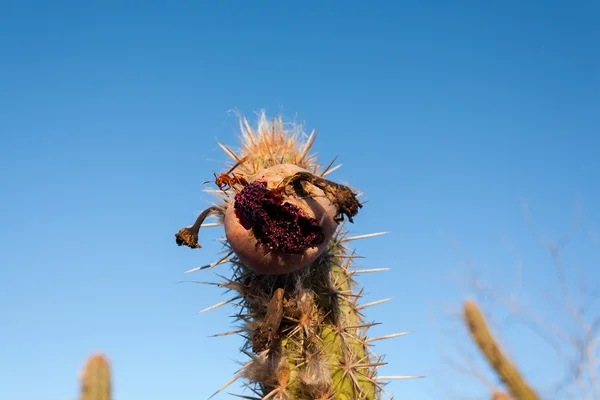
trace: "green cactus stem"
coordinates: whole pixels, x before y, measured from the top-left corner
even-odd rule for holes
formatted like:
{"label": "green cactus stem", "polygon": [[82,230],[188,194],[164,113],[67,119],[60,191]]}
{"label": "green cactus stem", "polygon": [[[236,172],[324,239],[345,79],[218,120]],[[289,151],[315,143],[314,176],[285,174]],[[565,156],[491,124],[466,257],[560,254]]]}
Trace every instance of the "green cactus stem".
{"label": "green cactus stem", "polygon": [[510,362],[490,332],[484,317],[476,303],[471,300],[467,300],[464,305],[464,318],[472,338],[486,359],[512,395],[517,400],[539,400],[539,398],[532,388],[527,383],[518,370],[515,365]]}

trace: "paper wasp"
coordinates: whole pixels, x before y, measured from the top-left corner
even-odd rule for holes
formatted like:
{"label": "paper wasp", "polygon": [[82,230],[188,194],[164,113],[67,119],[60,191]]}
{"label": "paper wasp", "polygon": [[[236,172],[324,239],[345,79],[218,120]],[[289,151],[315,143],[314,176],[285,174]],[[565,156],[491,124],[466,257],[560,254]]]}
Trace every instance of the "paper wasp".
{"label": "paper wasp", "polygon": [[247,180],[240,176],[235,175],[233,172],[236,168],[247,160],[248,156],[241,159],[232,167],[226,172],[218,175],[214,172],[215,180],[213,181],[206,181],[202,184],[213,182],[224,192],[230,189],[237,184],[244,186],[248,184]]}

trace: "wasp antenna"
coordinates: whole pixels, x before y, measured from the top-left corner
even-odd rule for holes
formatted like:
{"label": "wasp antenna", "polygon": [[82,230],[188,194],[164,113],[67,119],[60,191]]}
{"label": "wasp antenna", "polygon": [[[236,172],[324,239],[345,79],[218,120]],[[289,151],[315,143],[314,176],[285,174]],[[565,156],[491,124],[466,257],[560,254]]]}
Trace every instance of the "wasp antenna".
{"label": "wasp antenna", "polygon": [[213,171],[213,174],[215,178],[215,180],[212,180],[204,181],[203,184],[212,183],[210,182],[215,182],[216,178],[217,180],[217,176],[216,172]]}

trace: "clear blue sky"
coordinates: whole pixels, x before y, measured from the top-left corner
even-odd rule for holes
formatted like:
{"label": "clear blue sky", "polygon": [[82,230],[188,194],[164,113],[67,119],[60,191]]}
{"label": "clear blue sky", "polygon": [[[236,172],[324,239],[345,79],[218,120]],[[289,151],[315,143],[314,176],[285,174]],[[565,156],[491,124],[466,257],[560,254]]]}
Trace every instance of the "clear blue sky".
{"label": "clear blue sky", "polygon": [[[525,281],[530,288],[555,285],[549,258],[532,236],[521,214],[519,199],[527,198],[540,230],[551,240],[568,233],[579,200],[583,204],[582,225],[569,256],[587,271],[588,281],[598,281],[598,248],[585,237],[589,227],[600,225],[600,7],[598,1],[469,1],[331,2],[14,1],[0,3],[0,340],[0,399],[74,399],[78,389],[77,371],[91,351],[105,351],[114,365],[116,399],[201,399],[214,392],[238,368],[240,337],[206,338],[211,334],[231,329],[231,307],[198,316],[195,312],[226,298],[218,289],[178,281],[215,279],[213,272],[184,276],[186,270],[215,260],[219,228],[206,232],[202,251],[176,247],[173,235],[212,200],[201,185],[226,159],[215,142],[237,145],[237,119],[227,111],[235,108],[252,119],[258,109],[301,121],[320,132],[315,148],[325,163],[338,154],[343,168],[330,177],[362,189],[368,201],[351,227],[356,234],[390,230],[386,237],[355,242],[363,267],[393,267],[392,271],[362,279],[369,301],[394,295],[394,301],[370,310],[366,317],[385,323],[374,334],[413,330],[413,335],[377,345],[389,363],[383,374],[428,375],[426,380],[393,382],[388,388],[402,399],[448,399],[439,381],[452,373],[441,361],[436,323],[452,328],[453,324],[431,316],[458,305],[467,293],[450,276],[466,259],[451,242],[456,239],[479,263],[477,273],[491,284],[511,286],[516,253],[523,260]],[[547,384],[543,366],[525,359],[534,343],[516,335],[513,344],[534,382]],[[458,392],[486,394],[475,381],[455,379]],[[215,272],[228,275],[227,266]]]}

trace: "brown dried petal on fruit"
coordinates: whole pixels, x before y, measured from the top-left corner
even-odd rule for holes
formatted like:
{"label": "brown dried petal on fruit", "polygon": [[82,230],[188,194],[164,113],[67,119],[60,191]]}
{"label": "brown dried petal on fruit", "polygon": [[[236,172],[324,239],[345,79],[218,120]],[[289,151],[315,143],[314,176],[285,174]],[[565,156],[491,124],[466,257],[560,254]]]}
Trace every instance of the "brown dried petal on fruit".
{"label": "brown dried petal on fruit", "polygon": [[297,194],[301,196],[306,196],[307,194],[304,182],[308,183],[308,186],[316,187],[322,190],[327,197],[337,209],[336,222],[342,222],[344,214],[350,222],[353,222],[353,218],[358,212],[362,205],[358,200],[356,194],[348,187],[323,178],[308,172],[298,172],[293,175],[285,179],[282,183],[283,188],[287,193],[290,189]]}

